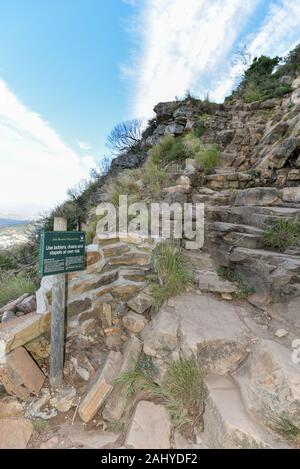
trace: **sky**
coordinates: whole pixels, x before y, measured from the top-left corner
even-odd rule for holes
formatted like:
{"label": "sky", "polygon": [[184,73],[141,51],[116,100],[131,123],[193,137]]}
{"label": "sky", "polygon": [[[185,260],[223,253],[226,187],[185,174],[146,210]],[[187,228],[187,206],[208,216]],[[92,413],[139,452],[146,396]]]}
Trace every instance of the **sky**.
{"label": "sky", "polygon": [[0,215],[32,216],[65,200],[66,190],[88,176],[91,168],[101,160],[107,151],[105,147],[106,136],[115,124],[134,117],[151,117],[155,103],[184,96],[187,89],[200,98],[208,95],[219,103],[230,93],[236,75],[241,72],[240,65],[233,65],[237,49],[246,45],[253,57],[260,54],[283,55],[300,41],[300,0],[0,0]]}

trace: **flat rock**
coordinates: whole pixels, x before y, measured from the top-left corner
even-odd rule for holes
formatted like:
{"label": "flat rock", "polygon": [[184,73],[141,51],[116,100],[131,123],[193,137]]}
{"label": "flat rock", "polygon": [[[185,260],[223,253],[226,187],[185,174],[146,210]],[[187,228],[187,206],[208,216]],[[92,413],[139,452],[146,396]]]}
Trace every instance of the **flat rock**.
{"label": "flat rock", "polygon": [[298,426],[300,425],[300,380],[299,365],[293,363],[292,358],[292,351],[280,344],[271,340],[260,340],[252,348],[252,352],[248,359],[236,373],[235,378],[239,383],[243,398],[248,408],[255,416],[268,424],[273,417],[278,418],[278,416],[285,414]]}
{"label": "flat rock", "polygon": [[28,443],[30,439],[33,432],[33,426],[30,420],[23,418],[2,418],[0,421],[0,449],[26,449]]}
{"label": "flat rock", "polygon": [[272,448],[277,447],[277,442],[264,429],[248,416],[244,408],[241,396],[238,388],[233,379],[228,376],[224,377],[213,377],[207,378],[205,382],[207,387],[209,396],[207,401],[206,408],[204,415],[204,426],[205,430],[203,438],[210,448],[217,449],[253,449]]}
{"label": "flat rock", "polygon": [[248,336],[249,332],[239,317],[240,308],[230,303],[216,299],[205,295],[187,294],[175,298],[174,303],[174,308],[176,315],[179,319],[180,323],[181,350],[187,355],[195,354],[202,366],[218,374],[224,374],[235,369],[239,364],[247,356],[248,340]]}
{"label": "flat rock", "polygon": [[148,401],[140,401],[137,406],[126,437],[125,445],[127,448],[140,449],[170,449],[170,443],[171,425],[168,413],[164,406],[155,404]]}

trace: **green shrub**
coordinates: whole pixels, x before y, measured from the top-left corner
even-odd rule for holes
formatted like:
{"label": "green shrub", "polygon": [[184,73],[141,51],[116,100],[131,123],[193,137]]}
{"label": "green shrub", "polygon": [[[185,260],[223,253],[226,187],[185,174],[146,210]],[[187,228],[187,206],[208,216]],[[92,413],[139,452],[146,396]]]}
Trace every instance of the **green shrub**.
{"label": "green shrub", "polygon": [[183,252],[182,248],[175,242],[166,241],[159,244],[154,250],[152,254],[152,265],[157,278],[158,284],[152,285],[152,294],[156,308],[158,308],[169,298],[184,292],[191,282],[191,275],[187,259]]}
{"label": "green shrub", "polygon": [[0,271],[6,270],[6,271],[14,269],[17,267],[17,263],[15,258],[14,257],[11,252],[7,251],[2,251],[4,252],[0,252]]}
{"label": "green shrub", "polygon": [[143,195],[143,200],[149,202],[158,201],[162,198],[163,192],[163,188],[173,185],[174,183],[167,173],[165,169],[159,164],[155,163],[151,156],[144,166],[142,172],[141,180],[142,182],[142,191],[140,191]]}
{"label": "green shrub", "polygon": [[212,144],[210,147],[204,148],[197,153],[196,158],[195,158],[197,162],[203,169],[205,174],[209,174],[213,172],[219,163],[220,159],[220,153],[218,149],[214,146]]}
{"label": "green shrub", "polygon": [[196,137],[201,138],[206,131],[207,130],[206,127],[207,121],[209,117],[209,114],[207,113],[203,113],[205,114],[201,115],[193,129],[193,132]]}
{"label": "green shrub", "polygon": [[167,135],[161,140],[162,141],[150,149],[149,154],[151,158],[153,163],[158,165],[165,164],[171,161],[181,160],[184,156],[182,140],[180,137],[175,138],[175,137],[171,135]]}
{"label": "green shrub", "polygon": [[128,202],[132,203],[140,199],[140,189],[136,181],[139,177],[137,169],[133,171],[128,171],[123,173],[119,176],[111,180],[106,189],[107,195],[107,201],[111,203],[116,207],[119,205],[119,195],[128,195]]}
{"label": "green shrub", "polygon": [[279,219],[264,231],[263,236],[263,242],[266,248],[272,249],[281,252],[285,251],[287,248],[292,247],[299,245],[300,237],[300,224],[298,220],[294,221],[285,219]]}
{"label": "green shrub", "polygon": [[17,298],[25,293],[33,293],[36,291],[37,285],[32,278],[27,275],[19,276],[14,275],[10,273],[2,273],[0,277],[0,307],[5,305],[9,302]]}
{"label": "green shrub", "polygon": [[278,66],[282,60],[278,57],[271,58],[263,55],[258,58],[256,57],[250,66],[245,72],[241,79],[240,83],[237,89],[232,95],[243,99],[245,102],[250,103],[256,101],[261,101],[282,96],[293,90],[289,84],[281,83],[280,79],[284,72],[282,66]]}

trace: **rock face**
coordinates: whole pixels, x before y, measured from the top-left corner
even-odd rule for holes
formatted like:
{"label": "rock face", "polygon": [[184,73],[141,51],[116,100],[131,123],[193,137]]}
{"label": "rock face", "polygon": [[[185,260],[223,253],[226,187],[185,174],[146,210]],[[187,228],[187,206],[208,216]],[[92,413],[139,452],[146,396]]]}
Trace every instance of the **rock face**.
{"label": "rock face", "polygon": [[33,427],[32,423],[28,420],[23,418],[2,418],[0,421],[0,449],[26,449],[28,443],[31,437],[33,431]]}
{"label": "rock face", "polygon": [[171,426],[168,414],[164,406],[155,404],[147,401],[140,401],[137,406],[126,438],[125,445],[127,448],[140,449],[166,449],[170,448],[170,442]]}
{"label": "rock face", "polygon": [[300,380],[299,365],[295,365],[292,360],[292,352],[276,342],[268,340],[259,341],[253,349],[248,361],[237,371],[235,378],[240,386],[243,398],[248,408],[255,415],[257,419],[261,419],[268,424],[271,418],[278,418],[278,416],[287,415],[298,427],[300,424]]}

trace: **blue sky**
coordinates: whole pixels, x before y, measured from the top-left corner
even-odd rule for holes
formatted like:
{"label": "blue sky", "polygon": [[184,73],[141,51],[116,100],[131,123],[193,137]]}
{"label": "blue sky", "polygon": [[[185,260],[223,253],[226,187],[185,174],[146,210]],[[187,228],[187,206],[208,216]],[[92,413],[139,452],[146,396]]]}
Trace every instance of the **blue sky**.
{"label": "blue sky", "polygon": [[181,96],[189,89],[201,98],[209,91],[211,97],[220,102],[229,93],[235,76],[240,70],[238,66],[232,66],[232,58],[238,46],[246,43],[253,56],[262,54],[282,55],[300,41],[300,0],[14,0],[0,0],[0,212],[32,214],[63,200],[67,188],[89,174],[90,167],[100,160],[105,150],[105,137],[114,124],[132,117],[149,116],[154,105],[159,101]]}

